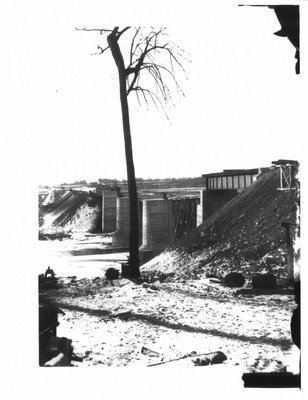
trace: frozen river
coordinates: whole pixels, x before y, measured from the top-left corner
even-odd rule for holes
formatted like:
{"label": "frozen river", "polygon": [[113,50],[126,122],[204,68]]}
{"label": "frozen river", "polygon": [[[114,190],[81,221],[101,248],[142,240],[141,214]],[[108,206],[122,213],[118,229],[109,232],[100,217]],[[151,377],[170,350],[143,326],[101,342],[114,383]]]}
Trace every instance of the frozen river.
{"label": "frozen river", "polygon": [[44,273],[48,266],[52,268],[58,277],[75,276],[79,279],[84,278],[91,278],[99,276],[104,276],[106,269],[110,267],[121,269],[121,263],[127,261],[128,252],[106,253],[110,247],[106,242],[106,238],[95,234],[83,236],[73,238],[75,239],[38,241],[37,274]]}

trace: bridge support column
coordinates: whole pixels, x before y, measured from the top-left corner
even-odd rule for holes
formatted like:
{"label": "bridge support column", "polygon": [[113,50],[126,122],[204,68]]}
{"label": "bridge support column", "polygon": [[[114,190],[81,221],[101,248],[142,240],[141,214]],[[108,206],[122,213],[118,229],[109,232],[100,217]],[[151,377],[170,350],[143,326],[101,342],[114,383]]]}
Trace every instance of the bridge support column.
{"label": "bridge support column", "polygon": [[196,222],[196,226],[198,226],[203,223],[204,219],[203,217],[204,213],[203,209],[204,195],[203,196],[204,190],[201,190],[200,193],[200,202],[197,206],[197,213]]}
{"label": "bridge support column", "polygon": [[103,191],[102,194],[102,231],[105,233],[110,233],[115,231],[116,230],[116,226],[117,204],[117,191],[113,191],[109,190],[111,191]]}
{"label": "bridge support column", "polygon": [[130,227],[129,218],[129,197],[118,197],[116,205],[116,230],[112,236],[112,246],[114,247],[125,248],[129,248],[129,225]]}
{"label": "bridge support column", "polygon": [[140,255],[140,260],[141,264],[145,263],[158,254],[173,243],[174,229],[174,221],[172,217],[172,204],[171,200],[159,199],[152,199],[150,200],[143,200],[143,208],[142,245],[139,249]]}
{"label": "bridge support column", "polygon": [[[112,236],[112,246],[119,248],[129,248],[129,234],[130,226],[129,203],[129,197],[118,197],[116,201],[117,206],[116,209],[116,230]],[[141,202],[139,202],[139,244],[141,244],[142,232],[141,227],[142,229],[141,210]]]}

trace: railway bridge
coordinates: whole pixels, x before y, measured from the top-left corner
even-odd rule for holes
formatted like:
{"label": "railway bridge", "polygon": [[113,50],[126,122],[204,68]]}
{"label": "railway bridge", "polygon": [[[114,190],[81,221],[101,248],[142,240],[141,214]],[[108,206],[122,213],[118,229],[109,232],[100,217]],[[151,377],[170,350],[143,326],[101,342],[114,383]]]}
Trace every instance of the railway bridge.
{"label": "railway bridge", "polygon": [[[163,188],[159,190],[138,191],[139,200],[140,230],[139,242],[141,262],[145,262],[157,255],[183,238],[188,233],[193,230],[225,204],[254,182],[264,169],[252,169],[248,170],[226,170],[222,172],[203,175],[204,181],[204,187],[169,189]],[[106,233],[112,233],[114,248],[128,248],[129,244],[129,197],[120,197],[116,191],[102,191],[102,230]]]}

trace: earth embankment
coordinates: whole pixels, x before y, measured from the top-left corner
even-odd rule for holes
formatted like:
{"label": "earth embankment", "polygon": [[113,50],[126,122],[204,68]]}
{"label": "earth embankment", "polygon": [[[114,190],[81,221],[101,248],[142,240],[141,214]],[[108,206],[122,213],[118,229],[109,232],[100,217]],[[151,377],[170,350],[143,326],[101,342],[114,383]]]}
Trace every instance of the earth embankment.
{"label": "earth embankment", "polygon": [[297,223],[298,199],[299,193],[295,190],[279,190],[279,171],[275,169],[265,173],[252,185],[229,202],[204,222],[195,230],[185,236],[181,242],[161,254],[142,267],[142,272],[149,275],[163,276],[167,279],[175,280],[184,279],[197,279],[208,276],[224,277],[229,272],[241,272],[248,277],[256,273],[272,273],[281,278],[287,278],[287,255],[286,232],[281,222]]}
{"label": "earth embankment", "polygon": [[39,207],[40,238],[44,239],[46,235],[56,235],[57,238],[60,235],[67,235],[78,232],[94,232],[101,231],[101,198],[94,193],[90,192],[70,190],[52,190]]}

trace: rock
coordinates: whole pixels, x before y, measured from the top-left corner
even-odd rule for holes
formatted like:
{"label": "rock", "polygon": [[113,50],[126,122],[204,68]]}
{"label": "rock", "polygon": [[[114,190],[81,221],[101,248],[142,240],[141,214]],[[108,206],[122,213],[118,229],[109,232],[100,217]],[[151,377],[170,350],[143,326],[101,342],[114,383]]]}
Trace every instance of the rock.
{"label": "rock", "polygon": [[132,289],[138,288],[139,287],[134,285],[136,284],[130,280],[125,278],[121,278],[121,281],[118,282],[118,286],[121,287],[125,286],[130,285]]}
{"label": "rock", "polygon": [[58,355],[45,363],[44,366],[47,367],[65,366],[70,366],[70,362],[69,358],[62,353],[59,353]]}
{"label": "rock", "polygon": [[206,278],[217,278],[216,274],[215,274],[211,272],[212,273],[207,273],[206,276]]}
{"label": "rock", "polygon": [[273,275],[269,273],[265,274],[256,274],[256,275],[252,277],[252,287],[255,289],[275,289],[277,288],[277,284],[276,277]]}
{"label": "rock", "polygon": [[113,268],[108,268],[105,274],[105,275],[108,281],[109,280],[119,279],[119,271],[117,269]]}
{"label": "rock", "polygon": [[260,264],[261,267],[269,267],[278,266],[285,263],[285,260],[283,255],[277,251],[271,251],[273,252],[269,253],[262,257]]}
{"label": "rock", "polygon": [[193,364],[196,366],[206,366],[210,364],[210,359],[205,356],[201,356],[199,357],[198,357],[192,360]]}
{"label": "rock", "polygon": [[156,285],[152,284],[151,286],[150,284],[150,289],[158,291],[161,289]]}
{"label": "rock", "polygon": [[117,318],[124,319],[124,320],[130,318],[132,316],[132,312],[131,310],[127,310],[129,311],[125,311],[117,314],[112,315],[113,318]]}
{"label": "rock", "polygon": [[287,367],[279,360],[272,359],[272,360],[257,358],[254,363],[254,364],[247,368],[250,373],[286,373],[287,371]]}
{"label": "rock", "polygon": [[231,272],[225,276],[224,281],[225,285],[231,287],[241,287],[243,286],[245,282],[245,278],[243,274],[236,272]]}
{"label": "rock", "polygon": [[228,359],[227,358],[226,355],[222,352],[221,351],[217,351],[217,352],[208,353],[208,354],[200,356],[194,359],[192,359],[193,364],[196,366],[205,366],[207,365],[218,364],[223,362]]}
{"label": "rock", "polygon": [[160,355],[161,354],[155,351],[150,349],[143,346],[141,349],[141,353],[144,355],[146,355],[150,357],[159,357]]}

